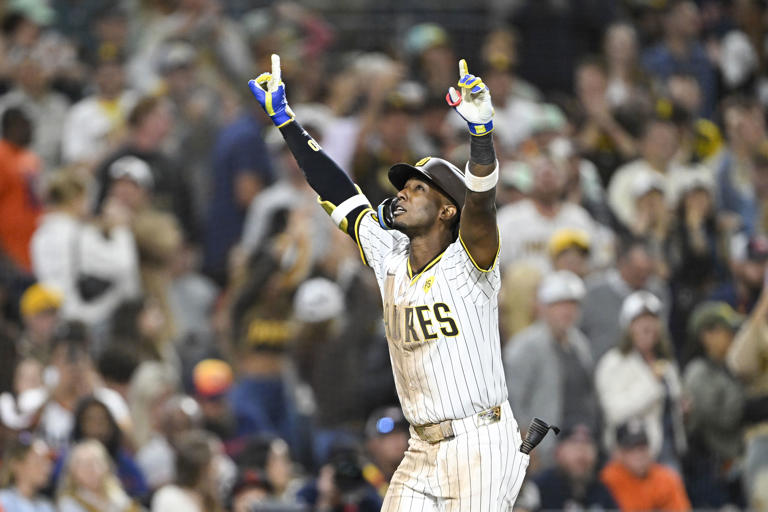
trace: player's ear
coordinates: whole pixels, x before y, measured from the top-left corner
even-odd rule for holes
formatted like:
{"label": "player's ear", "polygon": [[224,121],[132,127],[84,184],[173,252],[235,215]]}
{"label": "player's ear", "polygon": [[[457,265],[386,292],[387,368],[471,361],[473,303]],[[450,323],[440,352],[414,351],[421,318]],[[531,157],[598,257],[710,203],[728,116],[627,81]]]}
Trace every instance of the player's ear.
{"label": "player's ear", "polygon": [[445,221],[450,222],[458,214],[458,210],[454,204],[448,203],[444,203],[441,208],[440,213],[440,218]]}

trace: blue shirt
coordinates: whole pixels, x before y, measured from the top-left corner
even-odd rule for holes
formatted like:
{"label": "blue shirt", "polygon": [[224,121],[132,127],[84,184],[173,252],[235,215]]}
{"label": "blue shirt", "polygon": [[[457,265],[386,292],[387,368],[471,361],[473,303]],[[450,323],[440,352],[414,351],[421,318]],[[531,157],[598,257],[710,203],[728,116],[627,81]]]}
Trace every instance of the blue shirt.
{"label": "blue shirt", "polygon": [[702,94],[701,116],[710,118],[713,114],[717,97],[717,88],[715,71],[707,56],[703,46],[696,41],[690,46],[688,56],[681,59],[674,55],[663,43],[655,46],[645,51],[642,56],[642,65],[649,73],[663,80],[676,73],[682,73],[692,75],[698,81]]}
{"label": "blue shirt", "polygon": [[245,173],[260,179],[264,186],[271,184],[274,178],[271,161],[262,136],[262,128],[257,118],[251,113],[246,113],[221,130],[213,150],[210,208],[208,212],[208,222],[205,238],[205,269],[215,277],[219,277],[226,268],[228,251],[239,240],[243,227],[246,209],[237,204],[235,193],[235,185],[238,175]]}
{"label": "blue shirt", "polygon": [[4,512],[55,512],[53,505],[46,499],[39,497],[34,497],[31,500],[21,495],[16,488],[0,489],[0,505]]}

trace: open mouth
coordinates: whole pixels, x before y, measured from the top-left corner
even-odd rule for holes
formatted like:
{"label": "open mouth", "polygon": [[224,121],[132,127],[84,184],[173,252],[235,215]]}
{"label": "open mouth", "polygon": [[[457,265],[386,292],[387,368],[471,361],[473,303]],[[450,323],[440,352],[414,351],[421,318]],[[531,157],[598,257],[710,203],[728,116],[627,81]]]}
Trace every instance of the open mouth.
{"label": "open mouth", "polygon": [[395,216],[395,217],[406,212],[405,208],[399,205],[398,205],[394,208],[393,212],[393,216]]}

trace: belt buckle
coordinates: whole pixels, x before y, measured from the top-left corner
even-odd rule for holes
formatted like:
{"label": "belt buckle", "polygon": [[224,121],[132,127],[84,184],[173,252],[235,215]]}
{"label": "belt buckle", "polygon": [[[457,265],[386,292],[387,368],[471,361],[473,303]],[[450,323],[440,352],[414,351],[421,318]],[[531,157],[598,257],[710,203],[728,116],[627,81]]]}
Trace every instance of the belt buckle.
{"label": "belt buckle", "polygon": [[482,411],[476,415],[477,421],[477,425],[480,426],[489,424],[497,422],[501,419],[501,406],[496,406],[483,411]]}

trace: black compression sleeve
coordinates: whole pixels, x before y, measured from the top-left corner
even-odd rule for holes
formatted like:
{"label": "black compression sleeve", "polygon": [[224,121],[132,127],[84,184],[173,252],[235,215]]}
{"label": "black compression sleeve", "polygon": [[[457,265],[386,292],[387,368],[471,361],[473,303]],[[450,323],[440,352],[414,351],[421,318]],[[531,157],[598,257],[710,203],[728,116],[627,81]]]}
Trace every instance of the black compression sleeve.
{"label": "black compression sleeve", "polygon": [[470,147],[470,160],[475,163],[487,165],[495,163],[495,158],[496,160],[493,142],[493,135],[491,133],[481,136],[471,136]]}
{"label": "black compression sleeve", "polygon": [[298,123],[295,120],[280,128],[280,130],[290,150],[296,159],[310,185],[322,199],[337,206],[347,199],[359,193],[353,183],[347,175],[320,147]]}

